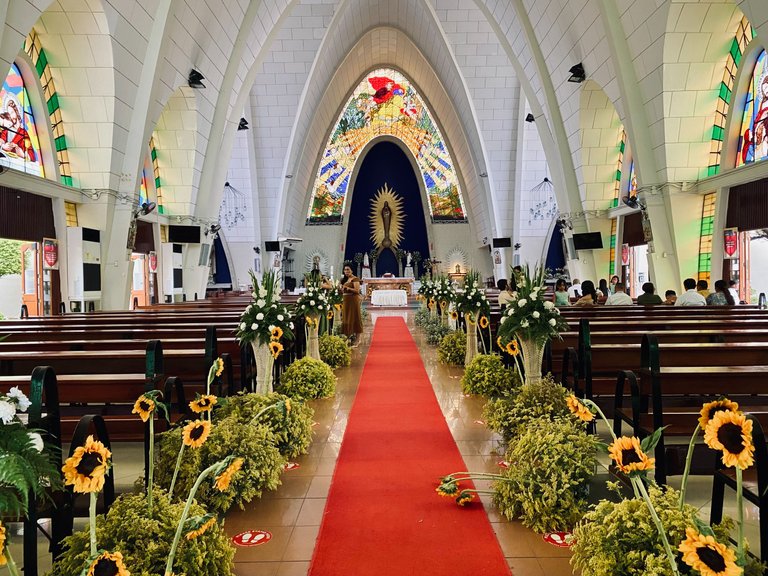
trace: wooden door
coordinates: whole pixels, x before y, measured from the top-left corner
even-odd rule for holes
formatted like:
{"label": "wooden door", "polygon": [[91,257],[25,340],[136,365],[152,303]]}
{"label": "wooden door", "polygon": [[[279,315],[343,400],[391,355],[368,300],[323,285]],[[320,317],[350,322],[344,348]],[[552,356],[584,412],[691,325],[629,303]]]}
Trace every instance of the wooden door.
{"label": "wooden door", "polygon": [[42,300],[41,296],[40,261],[38,247],[38,243],[26,243],[21,245],[20,249],[22,286],[22,304],[26,306],[30,316],[38,316],[42,315],[41,306]]}

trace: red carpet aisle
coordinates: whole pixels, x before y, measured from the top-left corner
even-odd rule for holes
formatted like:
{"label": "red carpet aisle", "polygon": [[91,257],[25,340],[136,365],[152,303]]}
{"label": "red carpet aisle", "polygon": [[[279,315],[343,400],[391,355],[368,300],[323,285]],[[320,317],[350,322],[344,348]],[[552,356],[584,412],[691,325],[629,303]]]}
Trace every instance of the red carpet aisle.
{"label": "red carpet aisle", "polygon": [[439,476],[464,469],[464,464],[439,407],[415,344],[402,318],[379,318],[376,324],[372,342],[344,437],[310,571],[310,576],[404,576],[457,576],[506,575],[510,572],[486,515],[479,503],[461,510],[452,501],[438,496],[435,491]]}

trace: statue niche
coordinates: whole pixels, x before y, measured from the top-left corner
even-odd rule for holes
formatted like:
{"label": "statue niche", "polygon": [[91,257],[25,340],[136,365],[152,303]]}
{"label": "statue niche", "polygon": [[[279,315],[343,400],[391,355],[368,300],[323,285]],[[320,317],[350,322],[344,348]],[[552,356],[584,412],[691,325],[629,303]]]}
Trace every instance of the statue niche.
{"label": "statue niche", "polygon": [[371,227],[371,239],[375,247],[377,256],[385,250],[390,250],[397,260],[397,251],[403,238],[405,217],[402,198],[385,184],[378,190],[372,201],[369,219]]}

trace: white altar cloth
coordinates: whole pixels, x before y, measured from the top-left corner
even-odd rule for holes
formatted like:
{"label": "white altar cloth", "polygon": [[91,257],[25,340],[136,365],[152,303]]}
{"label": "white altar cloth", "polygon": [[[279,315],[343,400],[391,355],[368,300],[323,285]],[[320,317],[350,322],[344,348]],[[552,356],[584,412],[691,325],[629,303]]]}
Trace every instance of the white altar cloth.
{"label": "white altar cloth", "polygon": [[371,305],[376,306],[407,306],[407,292],[404,290],[384,290],[381,289],[371,292]]}

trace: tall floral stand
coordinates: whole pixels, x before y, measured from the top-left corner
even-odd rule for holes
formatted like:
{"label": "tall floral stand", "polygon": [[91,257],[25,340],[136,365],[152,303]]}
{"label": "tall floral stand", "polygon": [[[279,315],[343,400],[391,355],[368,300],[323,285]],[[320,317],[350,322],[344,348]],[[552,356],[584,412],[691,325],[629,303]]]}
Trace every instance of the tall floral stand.
{"label": "tall floral stand", "polygon": [[464,314],[466,329],[466,343],[465,366],[469,366],[469,365],[478,353],[477,322],[477,316],[473,317],[471,314]]}
{"label": "tall floral stand", "polygon": [[437,310],[438,304],[433,300],[432,299],[432,304],[430,308],[430,317],[433,321],[437,316]]}
{"label": "tall floral stand", "polygon": [[542,366],[544,354],[544,350],[546,342],[541,342],[529,339],[519,339],[522,365],[525,375],[525,383],[528,384],[541,380],[542,376]]}
{"label": "tall floral stand", "polygon": [[320,361],[319,344],[319,316],[313,315],[311,316],[307,316],[306,326],[307,348],[306,356]]}
{"label": "tall floral stand", "polygon": [[267,395],[273,392],[273,374],[274,358],[268,344],[262,344],[256,341],[252,341],[251,344],[255,358],[256,368],[256,386],[255,393]]}

